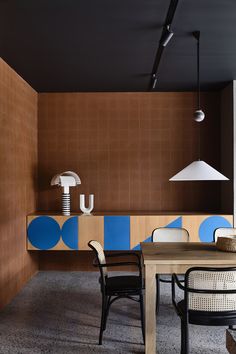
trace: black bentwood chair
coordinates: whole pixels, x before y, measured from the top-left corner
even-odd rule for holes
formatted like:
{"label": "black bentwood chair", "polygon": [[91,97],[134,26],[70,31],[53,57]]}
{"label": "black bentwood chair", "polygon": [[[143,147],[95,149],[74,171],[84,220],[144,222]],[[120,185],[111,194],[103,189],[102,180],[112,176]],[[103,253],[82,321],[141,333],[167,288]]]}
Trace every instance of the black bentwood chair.
{"label": "black bentwood chair", "polygon": [[[176,274],[172,274],[172,301],[176,311],[181,320],[181,354],[189,354],[189,324],[212,326],[229,326],[231,329],[236,323],[236,267],[226,268],[216,268],[194,267],[188,270],[185,275],[185,286],[181,284]],[[175,289],[176,284],[180,289],[184,291],[184,299],[176,303]]]}
{"label": "black bentwood chair", "polygon": [[[139,255],[133,252],[125,252],[110,254],[106,255],[107,258],[125,256],[129,255],[135,257],[136,262],[112,262],[106,263],[106,260],[103,248],[99,242],[92,240],[87,244],[95,253],[96,257],[93,263],[95,267],[98,267],[100,271],[100,276],[99,281],[101,286],[102,300],[102,310],[100,330],[99,341],[99,345],[103,344],[102,343],[103,331],[105,331],[108,316],[110,307],[113,302],[121,298],[128,298],[135,301],[140,302],[141,324],[143,339],[145,343],[144,319],[143,298],[142,275],[142,271],[141,260]],[[132,265],[136,266],[139,272],[139,275],[108,276],[107,266],[108,267],[125,266]],[[132,296],[138,296],[138,299],[134,297]]]}

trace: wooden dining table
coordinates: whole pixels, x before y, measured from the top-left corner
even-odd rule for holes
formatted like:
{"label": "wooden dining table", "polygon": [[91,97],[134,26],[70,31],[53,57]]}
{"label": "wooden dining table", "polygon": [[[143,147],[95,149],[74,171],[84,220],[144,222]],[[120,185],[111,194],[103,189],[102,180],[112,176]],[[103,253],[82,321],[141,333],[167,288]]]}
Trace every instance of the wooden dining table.
{"label": "wooden dining table", "polygon": [[170,274],[174,273],[181,274],[185,273],[188,269],[195,266],[214,267],[219,267],[236,266],[236,253],[218,251],[214,243],[186,242],[176,243],[168,242],[164,243],[160,242],[148,242],[146,243],[141,243],[141,247],[145,270],[145,354],[151,354],[158,353],[158,349],[156,341],[156,274]]}

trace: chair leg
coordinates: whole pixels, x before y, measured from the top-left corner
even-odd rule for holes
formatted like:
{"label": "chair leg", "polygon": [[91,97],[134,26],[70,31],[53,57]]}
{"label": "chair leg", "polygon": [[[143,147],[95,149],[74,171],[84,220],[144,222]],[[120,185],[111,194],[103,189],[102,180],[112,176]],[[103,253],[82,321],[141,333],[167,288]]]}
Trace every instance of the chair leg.
{"label": "chair leg", "polygon": [[99,341],[99,345],[102,345],[102,341],[104,326],[105,317],[106,305],[106,296],[104,295],[102,295],[102,306],[101,321],[100,328]]}
{"label": "chair leg", "polygon": [[181,322],[181,354],[184,354],[184,325],[182,319]]}
{"label": "chair leg", "polygon": [[156,274],[156,314],[158,314],[160,305],[160,279],[158,274]]}
{"label": "chair leg", "polygon": [[144,312],[144,306],[143,295],[141,292],[140,297],[140,306],[141,322],[141,326],[143,339],[144,345],[145,343],[145,327]]}
{"label": "chair leg", "polygon": [[186,322],[183,320],[181,320],[181,354],[189,354],[189,332],[188,323],[184,323]]}
{"label": "chair leg", "polygon": [[106,301],[105,310],[105,317],[104,315],[105,319],[104,317],[103,331],[107,330],[106,329],[107,320],[109,312],[110,307],[110,303],[111,297],[112,296],[107,297]]}

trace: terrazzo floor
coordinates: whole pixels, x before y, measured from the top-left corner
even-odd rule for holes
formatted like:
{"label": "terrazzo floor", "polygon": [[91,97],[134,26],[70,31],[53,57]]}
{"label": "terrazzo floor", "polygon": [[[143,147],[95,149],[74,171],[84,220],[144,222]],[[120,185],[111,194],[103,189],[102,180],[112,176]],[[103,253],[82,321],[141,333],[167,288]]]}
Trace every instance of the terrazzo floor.
{"label": "terrazzo floor", "polygon": [[[104,342],[102,346],[97,345],[99,331],[101,302],[98,281],[98,273],[92,272],[39,272],[0,314],[0,354],[34,354],[49,353],[62,354],[77,353],[81,354],[98,353],[144,353],[139,316],[139,304],[128,300],[120,300],[112,305],[106,330],[104,334]],[[159,354],[169,354],[180,353],[180,322],[171,305],[170,284],[162,284],[161,304],[158,321],[158,330],[157,337]],[[190,326],[190,332],[191,354],[212,353],[228,353],[225,346],[225,328],[219,327],[212,327]]]}

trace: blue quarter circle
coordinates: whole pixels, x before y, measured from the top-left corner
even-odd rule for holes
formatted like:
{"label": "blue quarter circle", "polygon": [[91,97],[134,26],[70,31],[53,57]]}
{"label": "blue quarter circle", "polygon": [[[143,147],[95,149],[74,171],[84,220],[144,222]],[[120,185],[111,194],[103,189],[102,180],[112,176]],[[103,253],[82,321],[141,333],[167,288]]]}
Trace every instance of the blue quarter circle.
{"label": "blue quarter circle", "polygon": [[41,216],[32,220],[28,227],[28,238],[32,245],[37,248],[41,250],[47,250],[52,248],[57,244],[60,239],[60,227],[56,220],[50,217],[46,216]]}
{"label": "blue quarter circle", "polygon": [[214,240],[214,232],[217,228],[224,227],[232,227],[231,223],[228,220],[221,216],[210,216],[202,222],[199,228],[199,236],[201,241],[204,242],[213,242]]}
{"label": "blue quarter circle", "polygon": [[77,215],[66,220],[62,227],[62,232],[61,230],[63,242],[71,249],[76,250],[78,250],[78,219]]}

